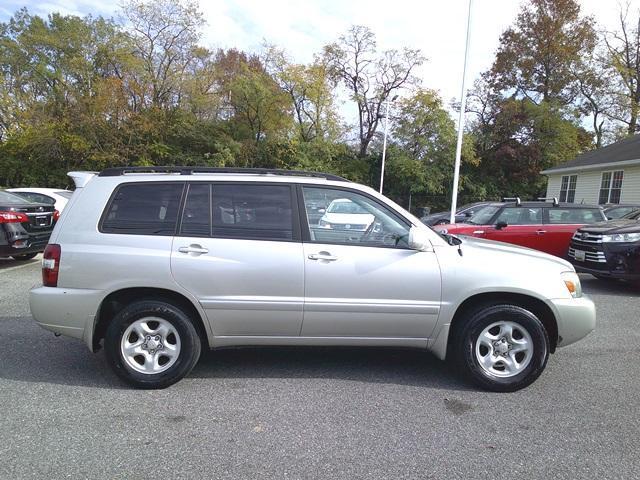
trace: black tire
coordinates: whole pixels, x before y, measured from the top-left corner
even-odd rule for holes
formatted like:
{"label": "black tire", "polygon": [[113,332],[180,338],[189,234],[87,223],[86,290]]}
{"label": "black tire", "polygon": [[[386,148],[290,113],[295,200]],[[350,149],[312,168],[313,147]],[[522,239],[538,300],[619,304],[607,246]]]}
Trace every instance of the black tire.
{"label": "black tire", "polygon": [[[165,388],[177,382],[189,373],[197,363],[201,353],[201,340],[194,325],[189,316],[179,308],[171,304],[157,300],[142,300],[130,304],[125,307],[113,318],[107,329],[104,342],[106,358],[113,371],[123,380],[136,388],[153,389],[160,389]],[[159,318],[169,323],[178,334],[180,345],[179,353],[173,364],[165,370],[159,373],[141,373],[130,366],[124,358],[121,347],[122,338],[129,326],[135,322],[146,317],[152,317]]]}
{"label": "black tire", "polygon": [[[519,306],[507,304],[502,304],[482,307],[469,313],[468,318],[454,333],[453,344],[454,359],[462,373],[476,384],[484,389],[496,392],[512,392],[526,387],[535,381],[544,370],[549,356],[549,340],[548,335],[542,323],[533,313]],[[500,322],[510,322],[517,325],[518,329],[523,329],[530,337],[533,348],[527,364],[520,372],[509,377],[502,377],[494,375],[481,366],[476,353],[476,346],[482,332],[493,324]],[[495,355],[491,358],[499,358],[495,353],[487,351],[487,355]],[[479,353],[485,347],[479,346]],[[521,335],[523,331],[519,330],[517,335]],[[496,365],[504,365],[497,361]]]}
{"label": "black tire", "polygon": [[24,261],[29,260],[34,258],[38,255],[38,251],[33,253],[24,254],[18,255],[14,255],[11,257],[15,260],[20,261]]}

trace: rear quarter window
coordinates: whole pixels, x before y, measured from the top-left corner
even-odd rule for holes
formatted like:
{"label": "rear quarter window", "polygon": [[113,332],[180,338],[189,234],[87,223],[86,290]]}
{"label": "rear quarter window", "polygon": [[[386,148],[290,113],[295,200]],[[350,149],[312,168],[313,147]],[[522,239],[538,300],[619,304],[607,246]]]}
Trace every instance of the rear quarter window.
{"label": "rear quarter window", "polygon": [[590,208],[572,208],[568,209],[558,208],[550,208],[548,211],[549,224],[587,224],[599,222],[605,220],[602,212],[600,209]]}
{"label": "rear quarter window", "polygon": [[150,235],[174,235],[177,221],[184,184],[164,182],[157,183],[122,184],[116,190],[103,215],[100,227],[100,231],[104,233]]}

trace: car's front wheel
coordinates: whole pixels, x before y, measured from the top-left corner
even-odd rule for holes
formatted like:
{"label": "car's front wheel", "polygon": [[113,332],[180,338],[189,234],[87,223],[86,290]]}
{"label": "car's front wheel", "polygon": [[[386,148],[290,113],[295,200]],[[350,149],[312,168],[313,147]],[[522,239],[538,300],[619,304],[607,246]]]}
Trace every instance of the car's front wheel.
{"label": "car's front wheel", "polygon": [[539,377],[546,365],[549,353],[549,341],[547,333],[541,322],[532,312],[515,305],[494,305],[479,309],[469,315],[468,319],[456,333],[454,341],[456,360],[464,373],[480,386],[491,391],[508,392],[519,390],[529,385]]}
{"label": "car's front wheel", "polygon": [[201,352],[201,342],[193,323],[186,313],[174,305],[156,300],[144,300],[129,304],[117,314],[108,326],[105,337],[105,352],[109,365],[120,378],[135,387],[155,389],[167,387],[178,381],[190,372],[197,362]]}

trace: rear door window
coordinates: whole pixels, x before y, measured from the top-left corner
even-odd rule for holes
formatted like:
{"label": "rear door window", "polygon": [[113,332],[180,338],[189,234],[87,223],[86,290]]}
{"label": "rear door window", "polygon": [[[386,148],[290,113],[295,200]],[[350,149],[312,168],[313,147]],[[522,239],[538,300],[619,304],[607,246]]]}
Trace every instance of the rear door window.
{"label": "rear door window", "polygon": [[600,209],[575,208],[548,208],[548,224],[588,224],[598,222],[604,220],[602,212]]}
{"label": "rear door window", "polygon": [[184,183],[161,182],[163,183],[138,183],[122,184],[117,190],[109,204],[102,220],[100,231],[105,233],[149,235],[174,235],[180,206]]}
{"label": "rear door window", "polygon": [[509,207],[504,209],[500,214],[494,223],[504,222],[508,225],[531,225],[542,224],[542,208],[534,207],[521,206],[519,207]]}
{"label": "rear door window", "polygon": [[264,240],[286,241],[295,240],[294,228],[293,193],[291,186],[274,184],[252,184],[214,183],[212,194],[212,215],[213,237],[218,238],[230,238]]}

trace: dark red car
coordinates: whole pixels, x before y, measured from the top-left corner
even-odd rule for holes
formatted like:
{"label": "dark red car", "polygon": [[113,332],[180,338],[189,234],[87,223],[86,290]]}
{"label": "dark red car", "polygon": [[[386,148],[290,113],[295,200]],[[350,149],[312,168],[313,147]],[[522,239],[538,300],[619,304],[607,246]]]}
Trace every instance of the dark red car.
{"label": "dark red car", "polygon": [[526,202],[491,203],[475,213],[465,224],[439,225],[432,227],[437,231],[458,235],[466,235],[514,244],[538,250],[561,257],[566,257],[572,236],[577,229],[585,225],[607,220],[601,207],[592,205],[534,201]]}

